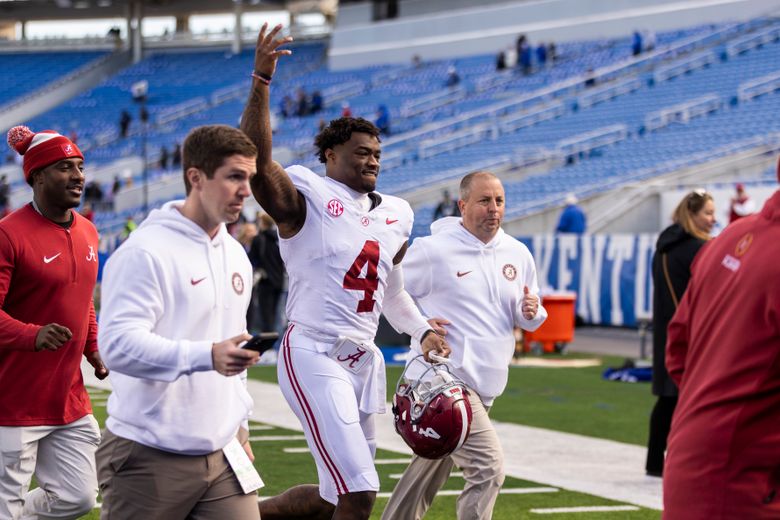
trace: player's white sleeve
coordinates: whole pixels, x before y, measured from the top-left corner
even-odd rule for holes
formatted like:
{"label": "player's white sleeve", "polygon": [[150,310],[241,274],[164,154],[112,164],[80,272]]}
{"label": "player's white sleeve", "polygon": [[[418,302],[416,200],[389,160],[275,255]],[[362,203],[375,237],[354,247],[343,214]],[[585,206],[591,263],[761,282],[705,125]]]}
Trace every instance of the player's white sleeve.
{"label": "player's white sleeve", "polygon": [[395,264],[389,275],[383,303],[383,313],[391,325],[396,331],[406,333],[419,342],[425,332],[431,328],[425,318],[420,312],[411,297],[404,288],[404,279],[401,264]]}

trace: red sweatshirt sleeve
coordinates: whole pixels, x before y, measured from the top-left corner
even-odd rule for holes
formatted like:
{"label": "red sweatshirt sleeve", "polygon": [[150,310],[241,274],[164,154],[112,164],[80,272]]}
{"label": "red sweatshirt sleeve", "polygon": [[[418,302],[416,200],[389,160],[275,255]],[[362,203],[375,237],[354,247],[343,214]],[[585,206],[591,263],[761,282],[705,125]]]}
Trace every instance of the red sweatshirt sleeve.
{"label": "red sweatshirt sleeve", "polygon": [[16,256],[15,251],[6,233],[0,229],[0,349],[25,350],[35,351],[35,340],[38,332],[42,327],[38,325],[24,323],[8,315],[4,309],[5,300],[14,271]]}
{"label": "red sweatshirt sleeve", "polygon": [[94,300],[91,300],[89,310],[89,322],[87,335],[85,343],[84,352],[85,355],[98,350],[98,345],[97,341],[98,335],[98,327],[94,305]]}

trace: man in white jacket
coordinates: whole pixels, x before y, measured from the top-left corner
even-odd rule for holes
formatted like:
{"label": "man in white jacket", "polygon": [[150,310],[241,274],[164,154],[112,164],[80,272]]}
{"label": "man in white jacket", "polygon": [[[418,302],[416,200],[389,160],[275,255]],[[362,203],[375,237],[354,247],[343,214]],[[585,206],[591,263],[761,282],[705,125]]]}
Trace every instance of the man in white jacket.
{"label": "man in white jacket", "polygon": [[245,318],[251,292],[252,268],[243,247],[228,234],[224,223],[236,221],[250,192],[249,178],[256,173],[256,148],[241,131],[221,124],[195,128],[184,142],[183,165],[186,200],[167,203],[161,210],[154,210],[107,261],[103,278],[99,336],[100,352],[112,372],[113,392],[109,398],[107,428],[97,454],[99,484],[103,499],[102,518],[121,519],[226,518],[259,519],[255,493],[245,494],[223,451],[243,453],[252,458],[248,440],[248,416],[254,403],[246,389],[246,368],[257,362],[258,354],[238,347],[249,338]]}
{"label": "man in white jacket", "polygon": [[[495,398],[503,393],[508,377],[508,365],[514,352],[514,326],[533,331],[543,323],[548,315],[539,302],[537,277],[533,258],[525,245],[504,233],[500,227],[504,214],[504,189],[499,179],[489,172],[475,172],[464,177],[460,186],[460,208],[463,218],[449,217],[434,222],[431,227],[432,235],[415,240],[403,262],[407,289],[425,316],[445,316],[450,322],[437,323],[437,332],[445,334],[451,349],[451,371],[468,385],[473,416],[470,435],[462,447],[443,459],[431,460],[415,456],[398,483],[383,514],[382,519],[412,520],[422,518],[455,464],[463,470],[466,485],[457,502],[457,515],[460,520],[491,519],[494,504],[504,480],[503,453],[498,437],[488,417],[488,411]],[[411,362],[406,377],[416,378],[423,372],[423,363]]]}

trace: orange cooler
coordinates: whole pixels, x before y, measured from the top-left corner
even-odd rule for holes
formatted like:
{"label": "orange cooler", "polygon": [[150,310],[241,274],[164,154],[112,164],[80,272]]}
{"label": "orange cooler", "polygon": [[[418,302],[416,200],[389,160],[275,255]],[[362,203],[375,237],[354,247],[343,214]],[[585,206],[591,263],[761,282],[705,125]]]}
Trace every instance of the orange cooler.
{"label": "orange cooler", "polygon": [[524,331],[525,352],[529,351],[531,342],[537,342],[542,344],[544,352],[556,352],[556,344],[568,343],[574,340],[576,293],[565,292],[567,293],[553,293],[542,296],[542,303],[548,313],[548,317],[542,325],[534,332]]}

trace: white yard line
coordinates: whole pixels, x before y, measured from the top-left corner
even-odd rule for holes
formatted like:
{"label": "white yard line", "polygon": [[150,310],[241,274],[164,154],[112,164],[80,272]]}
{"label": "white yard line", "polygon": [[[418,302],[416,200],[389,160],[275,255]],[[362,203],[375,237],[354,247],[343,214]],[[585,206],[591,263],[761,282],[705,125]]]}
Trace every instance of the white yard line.
{"label": "white yard line", "polygon": [[632,511],[639,510],[639,507],[622,505],[620,506],[587,506],[571,507],[549,508],[537,508],[529,510],[531,513],[540,514],[576,513],[597,512],[609,512]]}
{"label": "white yard line", "polygon": [[[554,493],[560,491],[558,488],[550,487],[530,487],[526,488],[503,488],[500,490],[500,494],[525,494],[548,493]],[[463,490],[440,490],[437,494],[437,496],[459,496]],[[391,496],[391,492],[380,492],[376,494],[378,498],[388,498]],[[631,508],[635,506],[627,506]]]}
{"label": "white yard line", "polygon": [[310,453],[310,451],[308,447],[285,447],[284,449],[283,447],[283,452],[288,453]]}
{"label": "white yard line", "polygon": [[374,463],[377,465],[392,464],[408,464],[411,462],[412,458],[397,458],[393,459],[375,459]]}
{"label": "white yard line", "polygon": [[305,435],[268,435],[266,436],[260,435],[256,436],[250,436],[248,441],[255,442],[285,441],[294,441],[305,440]]}
{"label": "white yard line", "polygon": [[[392,479],[399,480],[403,474],[404,473],[393,473],[389,475],[389,478]],[[462,478],[464,473],[460,472],[452,472],[449,477],[458,477]]]}

